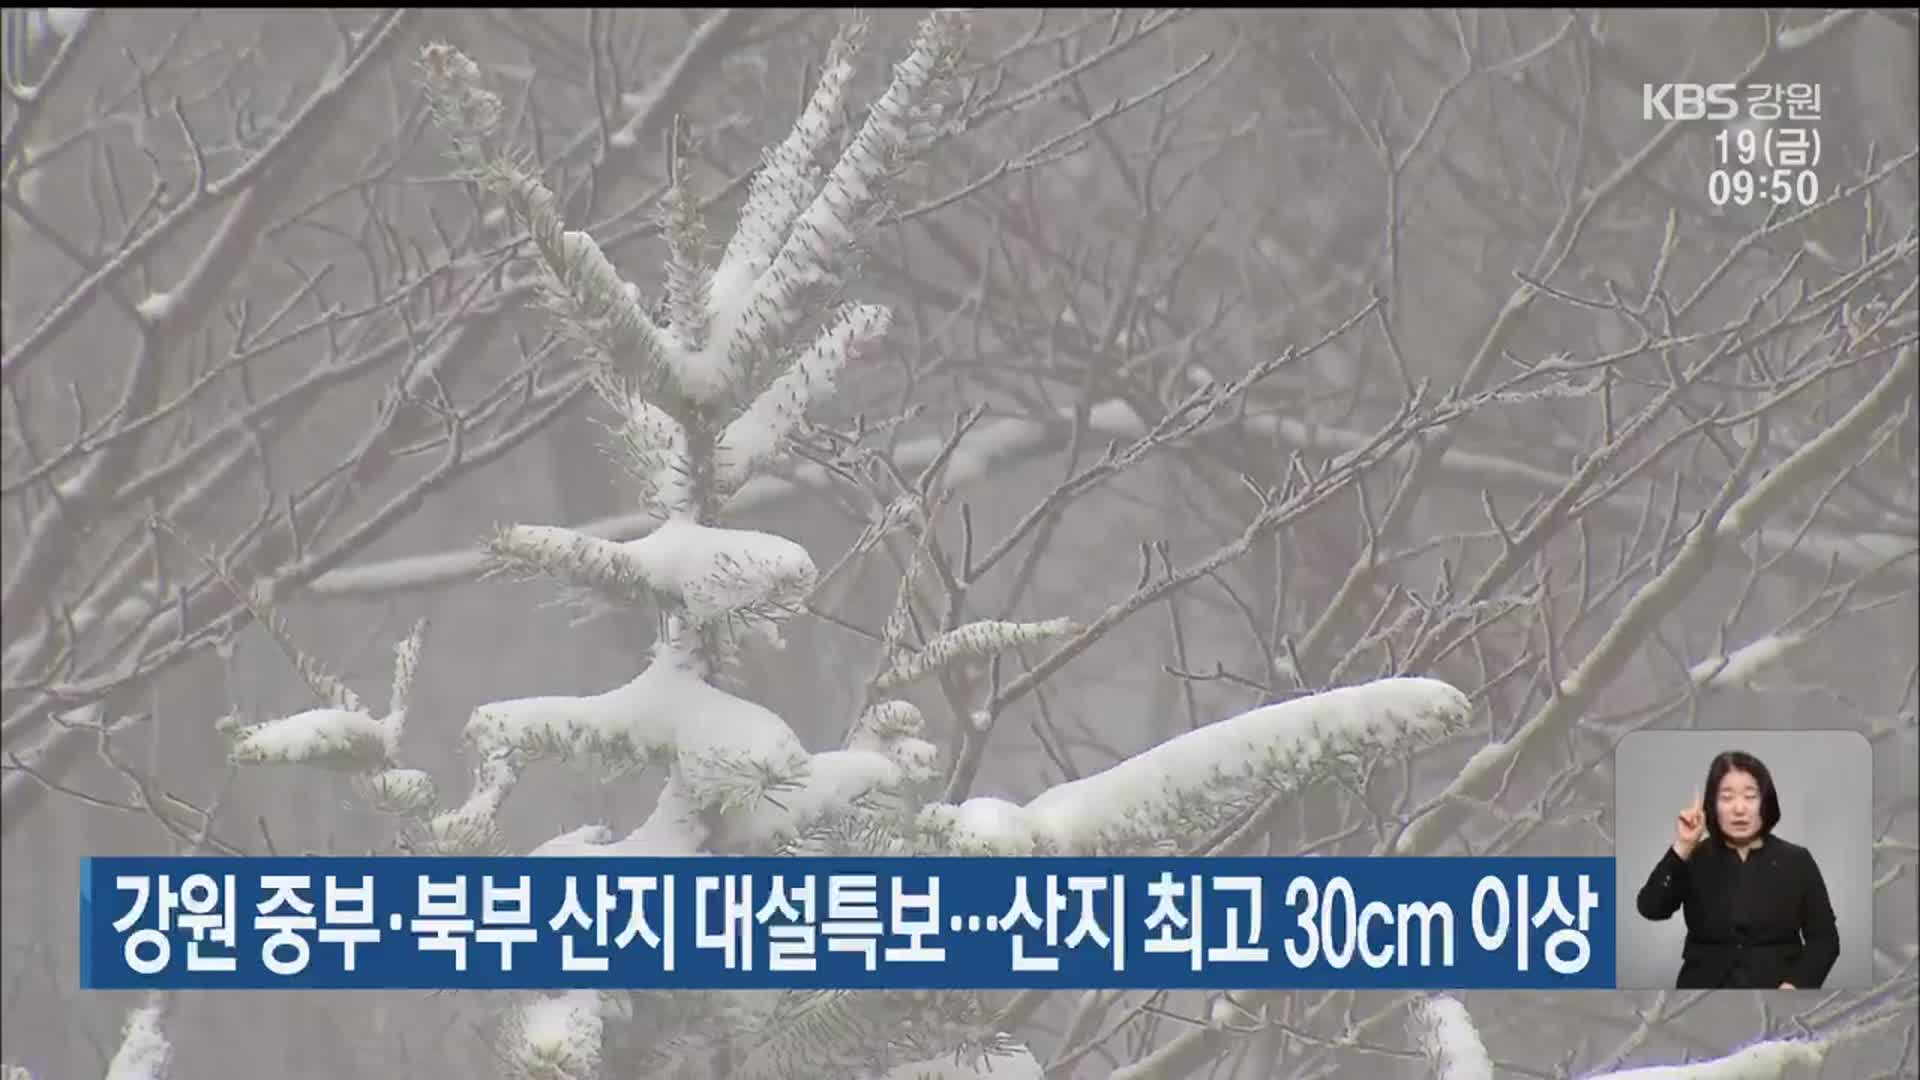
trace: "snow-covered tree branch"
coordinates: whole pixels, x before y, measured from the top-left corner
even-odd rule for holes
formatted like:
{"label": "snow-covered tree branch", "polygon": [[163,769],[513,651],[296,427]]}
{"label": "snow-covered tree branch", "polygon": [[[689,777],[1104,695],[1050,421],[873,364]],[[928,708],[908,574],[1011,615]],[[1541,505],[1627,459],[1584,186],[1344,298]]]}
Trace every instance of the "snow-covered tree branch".
{"label": "snow-covered tree branch", "polygon": [[[1920,498],[1915,386],[1920,240],[1911,18],[1885,13],[1413,11],[1378,17],[1200,10],[894,12],[475,9],[405,11],[8,9],[0,139],[0,577],[7,944],[0,965],[8,1077],[310,1072],[349,1076],[1021,1078],[1905,1076],[1918,1056],[1915,774]],[[1812,726],[1858,730],[1874,744],[1876,924],[1865,989],[1775,996],[1122,992],[994,994],[72,995],[71,898],[58,869],[89,852],[643,854],[988,853],[1611,854],[1622,839],[1608,762],[1631,731]],[[1641,91],[1680,73],[1822,91],[1815,197],[1770,210],[1709,197],[1716,124],[1645,120]]]}

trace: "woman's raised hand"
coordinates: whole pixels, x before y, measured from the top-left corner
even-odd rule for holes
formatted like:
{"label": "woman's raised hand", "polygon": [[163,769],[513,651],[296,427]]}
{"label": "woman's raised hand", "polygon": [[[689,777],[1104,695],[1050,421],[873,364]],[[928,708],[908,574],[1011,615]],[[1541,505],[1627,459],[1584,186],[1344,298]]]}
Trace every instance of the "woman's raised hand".
{"label": "woman's raised hand", "polygon": [[1683,810],[1676,816],[1673,849],[1680,858],[1687,860],[1706,833],[1704,821],[1704,810],[1702,804],[1696,801],[1692,806]]}

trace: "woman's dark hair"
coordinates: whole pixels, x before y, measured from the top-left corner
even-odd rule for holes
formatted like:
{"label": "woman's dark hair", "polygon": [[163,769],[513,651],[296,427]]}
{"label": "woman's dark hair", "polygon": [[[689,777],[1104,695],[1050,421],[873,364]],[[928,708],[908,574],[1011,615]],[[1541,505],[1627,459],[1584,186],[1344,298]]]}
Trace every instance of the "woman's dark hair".
{"label": "woman's dark hair", "polygon": [[1728,773],[1736,771],[1752,775],[1759,789],[1761,801],[1761,822],[1758,836],[1769,836],[1781,818],[1779,796],[1769,770],[1758,758],[1744,751],[1730,750],[1718,754],[1709,766],[1702,803],[1705,827],[1716,840],[1721,836],[1717,814],[1718,790]]}

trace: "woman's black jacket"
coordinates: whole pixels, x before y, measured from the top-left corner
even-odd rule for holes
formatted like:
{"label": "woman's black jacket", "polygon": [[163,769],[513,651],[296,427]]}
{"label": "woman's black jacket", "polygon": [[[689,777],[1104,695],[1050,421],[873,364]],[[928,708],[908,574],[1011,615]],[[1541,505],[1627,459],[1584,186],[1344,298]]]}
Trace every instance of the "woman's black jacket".
{"label": "woman's black jacket", "polygon": [[1687,860],[1668,849],[1638,894],[1637,911],[1648,920],[1664,920],[1683,910],[1687,932],[1676,989],[1754,988],[1775,989],[1785,982],[1798,989],[1820,989],[1840,953],[1836,920],[1820,870],[1808,849],[1770,835],[1743,860],[1735,850],[1710,837],[1702,840]]}

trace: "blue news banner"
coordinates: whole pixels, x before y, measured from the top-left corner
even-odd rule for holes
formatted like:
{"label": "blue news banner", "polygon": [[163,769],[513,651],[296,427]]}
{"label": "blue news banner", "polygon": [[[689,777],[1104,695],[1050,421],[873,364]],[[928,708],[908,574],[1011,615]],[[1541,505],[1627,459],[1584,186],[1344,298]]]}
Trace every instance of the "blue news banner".
{"label": "blue news banner", "polygon": [[88,989],[770,989],[1180,989],[1597,989],[1615,985],[1614,862],[1604,858],[102,858],[84,860],[81,891],[81,978]]}

